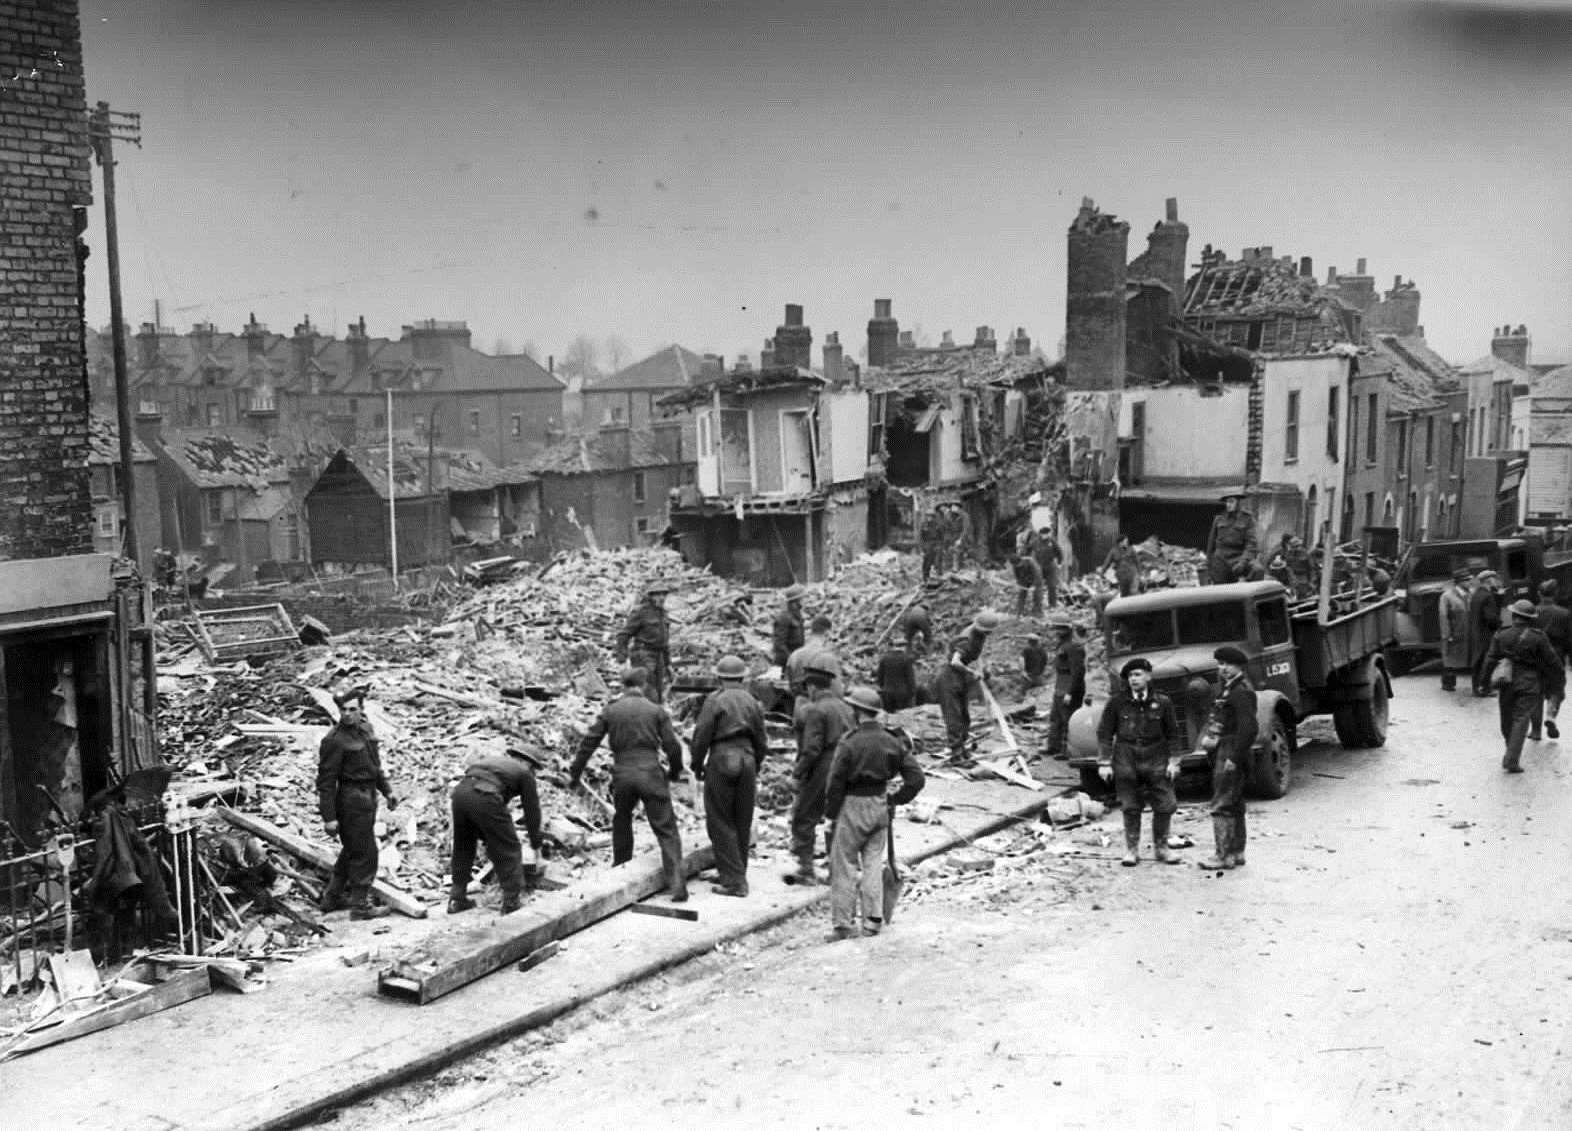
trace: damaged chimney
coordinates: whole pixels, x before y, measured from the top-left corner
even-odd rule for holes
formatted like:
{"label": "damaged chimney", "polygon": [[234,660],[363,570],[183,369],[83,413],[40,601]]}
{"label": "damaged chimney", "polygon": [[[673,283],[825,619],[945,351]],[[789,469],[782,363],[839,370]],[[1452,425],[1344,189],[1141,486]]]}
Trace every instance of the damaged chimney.
{"label": "damaged chimney", "polygon": [[315,356],[317,336],[316,328],[312,327],[308,313],[302,323],[295,326],[291,342],[292,376],[298,381],[305,382],[310,363]]}
{"label": "damaged chimney", "polygon": [[828,383],[833,387],[839,386],[843,381],[845,376],[843,360],[843,351],[837,331],[828,333],[822,348],[822,373]]}
{"label": "damaged chimney", "polygon": [[776,361],[775,338],[766,338],[760,354],[760,369],[765,370],[775,367]]}
{"label": "damaged chimney", "polygon": [[952,331],[947,329],[942,334],[940,348],[954,350],[955,344]]}
{"label": "damaged chimney", "polygon": [[1030,356],[1032,348],[1032,341],[1023,328],[1017,327],[1010,343],[1012,356],[1023,357]]}
{"label": "damaged chimney", "polygon": [[1165,202],[1165,218],[1156,224],[1148,236],[1148,248],[1142,259],[1146,262],[1141,275],[1155,278],[1167,286],[1173,299],[1173,312],[1177,313],[1183,303],[1187,264],[1188,226],[1179,219],[1178,198],[1167,198]]}
{"label": "damaged chimney", "polygon": [[370,351],[364,316],[362,314],[357,322],[350,325],[346,333],[346,339],[350,360],[351,377],[359,379],[369,371]]}
{"label": "damaged chimney", "polygon": [[268,330],[267,326],[257,322],[253,311],[249,317],[249,321],[243,329],[243,335],[246,340],[248,362],[257,360],[265,354]]}
{"label": "damaged chimney", "polygon": [[1521,369],[1528,369],[1530,342],[1526,326],[1520,325],[1514,329],[1509,325],[1503,325],[1497,331],[1491,342],[1491,352],[1494,357],[1505,361]]}
{"label": "damaged chimney", "polygon": [[706,354],[702,357],[700,372],[700,379],[705,382],[717,380],[724,376],[724,360],[721,355],[713,354]]}
{"label": "damaged chimney", "polygon": [[1341,275],[1336,278],[1341,298],[1351,306],[1363,313],[1368,313],[1378,300],[1374,278],[1366,274],[1367,259],[1359,257],[1354,275]]}
{"label": "damaged chimney", "polygon": [[1299,271],[1300,276],[1306,278],[1313,278],[1314,274],[1312,257],[1306,256],[1300,258]]}
{"label": "damaged chimney", "polygon": [[867,323],[867,361],[870,366],[885,366],[893,361],[898,348],[900,334],[897,320],[891,316],[891,299],[875,299],[875,316]]}
{"label": "damaged chimney", "polygon": [[916,349],[914,336],[914,332],[909,330],[904,330],[899,332],[898,346],[901,351],[909,351]]}
{"label": "damaged chimney", "polygon": [[786,304],[784,324],[778,327],[773,342],[773,355],[775,365],[811,368],[811,349],[812,337],[811,330],[804,324],[803,307],[798,304]]}
{"label": "damaged chimney", "polygon": [[997,344],[993,328],[988,326],[979,326],[976,330],[973,346],[974,350],[984,351],[991,355],[997,353]]}
{"label": "damaged chimney", "polygon": [[1113,216],[1100,212],[1090,198],[1084,198],[1078,215],[1068,230],[1067,283],[1066,384],[1070,389],[1115,390],[1123,387],[1126,359],[1126,268],[1129,225]]}
{"label": "damaged chimney", "polygon": [[1395,277],[1393,288],[1385,293],[1384,300],[1371,302],[1365,310],[1365,326],[1369,331],[1409,336],[1421,333],[1419,324],[1421,293],[1411,280],[1405,283],[1400,275]]}

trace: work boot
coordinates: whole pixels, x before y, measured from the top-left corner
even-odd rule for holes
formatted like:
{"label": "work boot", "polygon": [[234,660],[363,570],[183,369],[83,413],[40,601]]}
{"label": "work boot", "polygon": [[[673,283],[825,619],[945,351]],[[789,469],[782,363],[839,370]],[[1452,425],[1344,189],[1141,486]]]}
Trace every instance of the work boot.
{"label": "work boot", "polygon": [[1242,819],[1231,828],[1229,858],[1232,866],[1236,868],[1245,866],[1246,862],[1244,852],[1246,834]]}
{"label": "work boot", "polygon": [[379,904],[372,904],[367,897],[363,895],[356,899],[352,899],[350,903],[350,919],[355,920],[371,920],[387,917],[390,913],[388,908]]}
{"label": "work boot", "polygon": [[1158,862],[1169,865],[1176,865],[1182,862],[1170,849],[1168,843],[1172,814],[1166,813],[1154,813],[1152,823],[1154,857]]}
{"label": "work boot", "polygon": [[825,940],[831,942],[841,941],[854,939],[858,937],[858,930],[854,927],[835,926]]}
{"label": "work boot", "polygon": [[1544,730],[1551,740],[1558,740],[1560,734],[1557,722],[1552,719],[1546,719],[1544,723]]}
{"label": "work boot", "polygon": [[739,884],[725,884],[717,882],[714,886],[713,890],[715,894],[728,897],[743,898],[748,895],[748,888],[745,881]]}
{"label": "work boot", "polygon": [[881,932],[883,923],[882,918],[874,917],[870,917],[865,920],[862,933],[866,936],[876,936]]}
{"label": "work boot", "polygon": [[523,890],[527,892],[534,892],[539,888],[544,872],[543,868],[536,864],[523,865]]}
{"label": "work boot", "polygon": [[499,909],[500,914],[507,915],[519,910],[521,903],[521,894],[517,891],[503,892],[502,900]]}
{"label": "work boot", "polygon": [[1127,867],[1133,867],[1137,865],[1139,860],[1138,850],[1142,819],[1142,814],[1140,810],[1132,811],[1126,810],[1123,815],[1126,851],[1121,861],[1121,865]]}
{"label": "work boot", "polygon": [[795,871],[789,873],[784,877],[786,884],[802,886],[814,886],[819,882],[819,878],[814,868],[811,851],[798,854],[798,865]]}
{"label": "work boot", "polygon": [[350,905],[344,894],[342,887],[330,884],[324,891],[318,903],[319,910],[324,913],[329,913],[344,909]]}
{"label": "work boot", "polygon": [[1233,865],[1229,849],[1232,836],[1233,823],[1231,818],[1223,817],[1212,817],[1215,850],[1212,857],[1197,862],[1199,867],[1209,870],[1224,870],[1231,869]]}
{"label": "work boot", "polygon": [[450,897],[447,906],[447,913],[450,915],[461,913],[475,908],[475,903],[466,896]]}

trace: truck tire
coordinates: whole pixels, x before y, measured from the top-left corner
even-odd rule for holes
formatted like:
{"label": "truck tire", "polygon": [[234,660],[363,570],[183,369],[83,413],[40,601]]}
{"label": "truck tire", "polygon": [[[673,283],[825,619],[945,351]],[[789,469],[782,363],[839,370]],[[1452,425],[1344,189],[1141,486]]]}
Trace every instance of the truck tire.
{"label": "truck tire", "polygon": [[1282,719],[1274,717],[1267,741],[1252,760],[1246,787],[1251,796],[1268,800],[1280,799],[1289,791],[1293,743],[1287,726]]}
{"label": "truck tire", "polygon": [[1378,748],[1385,745],[1388,729],[1388,696],[1387,685],[1382,672],[1377,668],[1372,668],[1371,697],[1351,704],[1354,736],[1359,748]]}
{"label": "truck tire", "polygon": [[1339,744],[1346,749],[1359,749],[1360,745],[1352,704],[1346,704],[1335,709],[1333,713],[1333,721]]}

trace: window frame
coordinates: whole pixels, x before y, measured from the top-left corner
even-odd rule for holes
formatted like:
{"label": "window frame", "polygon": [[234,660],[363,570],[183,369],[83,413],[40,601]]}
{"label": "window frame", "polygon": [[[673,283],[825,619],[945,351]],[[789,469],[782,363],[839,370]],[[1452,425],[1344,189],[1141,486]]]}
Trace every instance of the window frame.
{"label": "window frame", "polygon": [[1339,462],[1341,411],[1341,386],[1333,385],[1328,389],[1327,408],[1326,453],[1328,459],[1333,462]]}
{"label": "window frame", "polygon": [[1297,463],[1299,456],[1299,447],[1301,396],[1300,390],[1292,389],[1287,392],[1285,430],[1284,463]]}
{"label": "window frame", "polygon": [[636,469],[632,474],[632,495],[634,503],[643,503],[647,501],[647,481],[646,472]]}

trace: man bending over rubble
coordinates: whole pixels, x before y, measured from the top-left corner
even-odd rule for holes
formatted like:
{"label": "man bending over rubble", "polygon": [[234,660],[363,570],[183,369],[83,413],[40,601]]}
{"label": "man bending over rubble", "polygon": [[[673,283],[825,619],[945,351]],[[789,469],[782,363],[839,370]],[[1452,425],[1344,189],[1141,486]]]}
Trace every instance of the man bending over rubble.
{"label": "man bending over rubble", "polygon": [[534,890],[538,881],[538,865],[522,866],[522,847],[507,804],[514,795],[520,798],[531,848],[538,854],[542,846],[541,813],[536,782],[530,764],[536,760],[525,751],[509,747],[506,756],[488,755],[471,760],[452,795],[452,850],[449,914],[461,913],[475,906],[466,894],[473,870],[476,842],[483,839],[502,893],[500,912],[507,915],[519,909],[522,890]]}
{"label": "man bending over rubble", "polygon": [[[688,898],[680,837],[667,781],[682,781],[682,749],[667,712],[644,696],[645,670],[637,667],[624,670],[621,676],[622,694],[604,708],[581,741],[570,771],[569,785],[577,789],[587,763],[603,739],[608,739],[613,758],[612,789],[614,805],[612,828],[613,865],[627,863],[633,856],[633,811],[640,802],[659,846],[671,902],[685,902]],[[663,773],[658,752],[666,754],[667,769]]]}
{"label": "man bending over rubble", "polygon": [[352,919],[373,919],[388,915],[387,908],[370,904],[370,890],[377,873],[379,848],[374,828],[380,791],[392,811],[399,803],[380,764],[379,744],[364,716],[365,687],[356,687],[334,696],[341,712],[336,726],[321,740],[317,784],[319,807],[326,834],[339,838],[342,847],[319,905],[325,913],[349,907]]}
{"label": "man bending over rubble", "polygon": [[988,636],[997,629],[1001,619],[996,613],[985,611],[978,614],[966,631],[951,646],[947,661],[937,677],[935,688],[946,730],[951,763],[966,764],[969,760],[966,749],[970,739],[970,698],[972,689],[981,675],[978,664]]}

